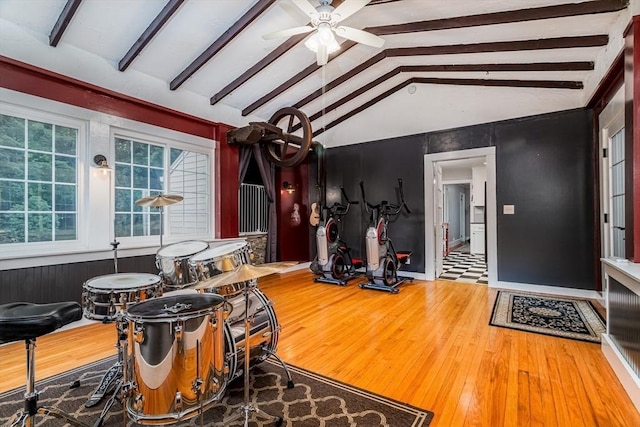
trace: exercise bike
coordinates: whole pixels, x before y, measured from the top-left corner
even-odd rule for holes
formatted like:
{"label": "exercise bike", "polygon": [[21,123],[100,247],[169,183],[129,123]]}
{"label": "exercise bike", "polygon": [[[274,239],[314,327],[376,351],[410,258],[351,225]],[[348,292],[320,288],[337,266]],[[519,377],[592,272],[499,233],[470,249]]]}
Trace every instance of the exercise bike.
{"label": "exercise bike", "polygon": [[414,279],[410,277],[398,276],[397,271],[401,266],[407,264],[410,259],[411,252],[401,251],[396,251],[391,240],[388,236],[388,225],[390,218],[397,216],[404,207],[407,213],[411,213],[404,199],[402,179],[398,179],[401,205],[390,204],[386,201],[382,201],[378,204],[372,204],[366,201],[363,181],[359,182],[366,210],[370,215],[370,224],[366,231],[365,237],[367,262],[366,271],[367,282],[359,284],[360,288],[379,290],[395,293],[399,292],[398,288],[401,284]]}
{"label": "exercise bike", "polygon": [[327,220],[320,223],[316,232],[316,237],[317,257],[311,264],[310,269],[319,276],[313,281],[345,286],[347,282],[362,275],[355,270],[363,267],[363,262],[357,259],[353,259],[350,253],[350,249],[345,242],[340,239],[340,224],[342,217],[348,213],[349,209],[352,204],[359,204],[359,201],[350,201],[343,187],[340,185],[341,193],[347,204],[335,203],[330,207],[323,207],[322,211],[327,213]]}

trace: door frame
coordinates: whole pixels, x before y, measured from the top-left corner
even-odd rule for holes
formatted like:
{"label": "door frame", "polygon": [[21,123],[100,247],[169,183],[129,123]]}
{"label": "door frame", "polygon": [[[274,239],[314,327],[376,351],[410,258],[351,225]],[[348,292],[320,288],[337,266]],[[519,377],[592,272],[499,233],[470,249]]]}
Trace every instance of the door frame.
{"label": "door frame", "polygon": [[496,174],[495,147],[479,148],[431,154],[426,154],[424,158],[425,224],[425,272],[426,280],[435,280],[436,256],[435,220],[434,207],[436,193],[434,189],[435,169],[434,164],[440,161],[480,157],[485,157],[487,175],[486,179],[487,187],[486,213],[487,219],[486,223],[487,241],[487,257],[488,281],[490,287],[497,285],[497,206],[496,187]]}

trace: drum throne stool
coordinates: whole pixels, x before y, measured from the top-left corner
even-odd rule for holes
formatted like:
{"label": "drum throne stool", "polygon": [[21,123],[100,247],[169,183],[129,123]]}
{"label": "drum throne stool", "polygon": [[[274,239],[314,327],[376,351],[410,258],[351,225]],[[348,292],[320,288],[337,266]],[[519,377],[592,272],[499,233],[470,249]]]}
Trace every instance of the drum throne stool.
{"label": "drum throne stool", "polygon": [[39,304],[19,302],[0,305],[0,343],[5,343],[22,340],[26,342],[26,391],[24,397],[24,409],[15,414],[10,421],[10,426],[34,427],[36,414],[47,415],[62,419],[73,426],[82,427],[88,426],[69,415],[53,408],[38,406],[38,392],[35,388],[35,348],[36,338],[50,333],[68,324],[81,319],[82,311],[80,304],[73,302],[62,302],[46,304]]}

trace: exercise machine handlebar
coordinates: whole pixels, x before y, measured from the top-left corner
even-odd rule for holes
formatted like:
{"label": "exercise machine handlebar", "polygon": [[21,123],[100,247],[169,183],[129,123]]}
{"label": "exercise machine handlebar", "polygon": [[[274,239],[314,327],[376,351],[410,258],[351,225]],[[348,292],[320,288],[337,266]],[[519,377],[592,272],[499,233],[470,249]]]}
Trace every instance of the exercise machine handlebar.
{"label": "exercise machine handlebar", "polygon": [[401,205],[390,204],[386,201],[382,201],[378,204],[374,205],[366,201],[364,186],[363,182],[360,180],[360,185],[363,201],[365,204],[367,212],[376,211],[381,215],[392,216],[398,215],[403,208],[404,208],[409,215],[411,212],[405,201],[404,197],[403,186],[403,182],[401,178],[398,178],[399,189]]}
{"label": "exercise machine handlebar", "polygon": [[335,202],[332,206],[328,207],[323,207],[323,209],[327,211],[330,216],[343,216],[347,214],[349,210],[351,205],[356,205],[360,203],[357,201],[351,201],[348,197],[345,191],[343,186],[340,186],[341,192],[343,197],[347,205]]}

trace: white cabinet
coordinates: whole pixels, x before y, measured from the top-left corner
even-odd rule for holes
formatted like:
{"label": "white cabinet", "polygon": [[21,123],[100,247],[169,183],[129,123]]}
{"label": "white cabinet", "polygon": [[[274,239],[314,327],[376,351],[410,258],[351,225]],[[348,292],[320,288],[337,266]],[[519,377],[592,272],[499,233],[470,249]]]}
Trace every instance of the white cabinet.
{"label": "white cabinet", "polygon": [[486,166],[478,166],[476,167],[472,167],[471,202],[472,206],[485,206],[485,193],[486,171]]}
{"label": "white cabinet", "polygon": [[471,223],[470,226],[471,237],[470,240],[470,252],[473,254],[485,254],[485,224],[475,224]]}

